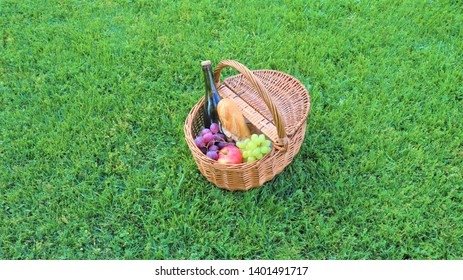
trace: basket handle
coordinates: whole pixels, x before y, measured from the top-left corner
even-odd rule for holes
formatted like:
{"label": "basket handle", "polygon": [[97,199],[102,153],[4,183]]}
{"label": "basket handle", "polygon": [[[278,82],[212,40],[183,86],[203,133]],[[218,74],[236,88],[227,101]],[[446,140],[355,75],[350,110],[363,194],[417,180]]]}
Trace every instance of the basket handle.
{"label": "basket handle", "polygon": [[275,148],[279,150],[285,151],[287,147],[288,141],[283,119],[281,116],[274,103],[264,86],[260,81],[247,67],[240,63],[236,61],[232,60],[222,60],[217,66],[214,72],[214,81],[217,85],[220,81],[220,76],[221,72],[224,68],[229,67],[233,68],[242,74],[251,84],[256,90],[265,103],[273,117],[273,120],[277,130],[278,138],[274,143]]}

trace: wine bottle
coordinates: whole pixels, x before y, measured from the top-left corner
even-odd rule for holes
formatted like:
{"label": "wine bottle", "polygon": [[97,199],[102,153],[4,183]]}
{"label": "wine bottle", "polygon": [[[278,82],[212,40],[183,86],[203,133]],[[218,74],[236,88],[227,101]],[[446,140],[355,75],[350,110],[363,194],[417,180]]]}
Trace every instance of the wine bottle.
{"label": "wine bottle", "polygon": [[208,60],[201,63],[203,71],[205,83],[205,87],[206,93],[204,107],[204,124],[205,128],[209,128],[212,123],[217,123],[221,129],[221,126],[217,111],[217,106],[221,99],[216,88],[213,78],[211,67],[211,61]]}

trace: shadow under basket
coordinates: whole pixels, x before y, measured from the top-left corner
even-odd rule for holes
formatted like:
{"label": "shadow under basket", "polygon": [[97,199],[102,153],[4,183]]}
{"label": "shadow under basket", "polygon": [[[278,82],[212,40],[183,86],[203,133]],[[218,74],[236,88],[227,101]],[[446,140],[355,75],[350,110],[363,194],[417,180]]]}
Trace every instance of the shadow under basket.
{"label": "shadow under basket", "polygon": [[[294,157],[298,153],[303,142],[306,130],[306,120],[310,110],[310,97],[306,88],[295,78],[282,72],[271,70],[259,70],[251,71],[241,64],[232,60],[224,60],[219,63],[214,72],[214,81],[220,96],[224,98],[230,98],[235,101],[246,119],[272,141],[272,151],[259,160],[238,164],[222,164],[207,157],[195,144],[194,140],[199,134],[204,125],[203,113],[205,97],[201,98],[197,104],[192,108],[186,119],[184,127],[185,139],[200,171],[208,180],[220,188],[233,191],[238,190],[243,191],[262,186],[266,182],[272,179],[291,163]],[[220,83],[221,70],[227,67],[232,67],[241,74],[227,78]]]}

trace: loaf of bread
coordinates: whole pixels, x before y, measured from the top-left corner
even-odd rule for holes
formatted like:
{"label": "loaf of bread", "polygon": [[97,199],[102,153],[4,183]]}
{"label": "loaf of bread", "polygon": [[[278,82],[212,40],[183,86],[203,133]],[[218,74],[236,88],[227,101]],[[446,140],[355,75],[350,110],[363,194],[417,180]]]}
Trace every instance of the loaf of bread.
{"label": "loaf of bread", "polygon": [[217,111],[220,121],[222,125],[222,130],[226,136],[236,141],[240,141],[245,139],[250,138],[251,134],[249,129],[246,123],[241,111],[236,103],[232,99],[228,98],[224,98],[218,103],[217,107]]}

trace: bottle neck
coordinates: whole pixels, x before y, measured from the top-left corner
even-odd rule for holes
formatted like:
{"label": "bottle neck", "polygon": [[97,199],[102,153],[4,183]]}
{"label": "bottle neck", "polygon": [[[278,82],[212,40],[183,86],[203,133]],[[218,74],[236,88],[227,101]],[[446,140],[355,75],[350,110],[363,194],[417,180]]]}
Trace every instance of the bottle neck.
{"label": "bottle neck", "polygon": [[204,77],[207,93],[208,95],[212,96],[213,94],[213,90],[215,89],[215,85],[212,74],[211,67],[210,65],[206,65],[208,66],[203,66]]}

